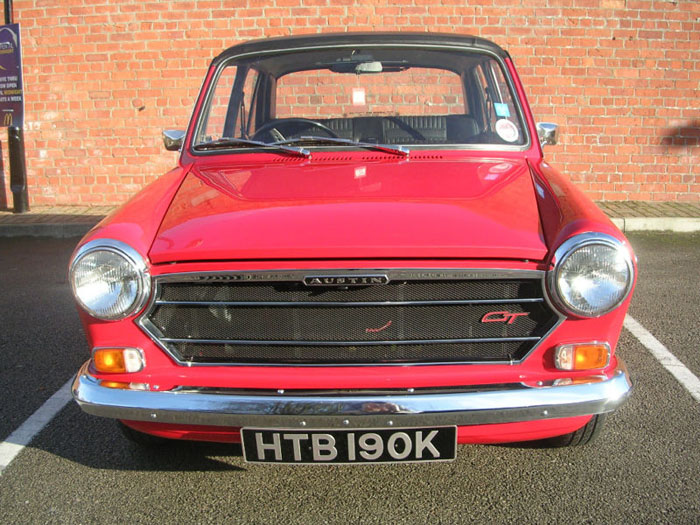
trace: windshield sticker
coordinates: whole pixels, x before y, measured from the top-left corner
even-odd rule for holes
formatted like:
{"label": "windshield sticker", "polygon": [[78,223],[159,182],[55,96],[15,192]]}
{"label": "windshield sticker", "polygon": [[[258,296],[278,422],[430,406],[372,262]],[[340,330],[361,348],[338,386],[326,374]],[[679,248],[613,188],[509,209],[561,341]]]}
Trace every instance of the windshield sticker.
{"label": "windshield sticker", "polygon": [[515,124],[508,120],[501,119],[496,122],[496,132],[500,138],[507,142],[516,142],[519,137],[519,132]]}
{"label": "windshield sticker", "polygon": [[510,117],[510,113],[508,105],[504,103],[494,103],[494,109],[497,117],[507,118]]}
{"label": "windshield sticker", "polygon": [[366,102],[365,93],[365,89],[361,87],[352,89],[352,105],[357,106],[364,106]]}

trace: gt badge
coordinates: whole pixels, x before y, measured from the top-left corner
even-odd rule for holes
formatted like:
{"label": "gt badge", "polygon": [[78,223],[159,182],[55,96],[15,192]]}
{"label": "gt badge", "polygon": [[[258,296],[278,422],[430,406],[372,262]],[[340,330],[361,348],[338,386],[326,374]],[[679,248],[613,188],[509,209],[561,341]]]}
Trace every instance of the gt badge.
{"label": "gt badge", "polygon": [[522,316],[527,316],[529,312],[514,313],[506,311],[493,311],[495,312],[490,312],[484,315],[481,320],[482,323],[493,322],[501,322],[509,324],[513,324],[516,318]]}

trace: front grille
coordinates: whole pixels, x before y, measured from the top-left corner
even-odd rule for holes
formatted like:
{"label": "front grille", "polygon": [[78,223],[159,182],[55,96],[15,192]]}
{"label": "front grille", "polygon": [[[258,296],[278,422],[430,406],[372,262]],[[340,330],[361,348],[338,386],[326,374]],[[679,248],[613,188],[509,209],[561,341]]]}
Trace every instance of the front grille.
{"label": "front grille", "polygon": [[[445,278],[445,272],[388,271],[389,283],[375,286],[304,285],[304,274],[202,274],[156,278],[154,301],[140,320],[141,326],[179,362],[207,364],[374,364],[485,362],[513,362],[521,360],[559,321],[544,299],[540,272],[507,272],[504,278],[493,277],[498,272],[490,272],[487,278],[474,271],[464,273],[472,278]],[[405,274],[419,276],[406,279]]]}
{"label": "front grille", "polygon": [[190,356],[193,361],[200,363],[251,363],[326,364],[417,363],[479,361],[505,361],[531,346],[531,342],[506,342],[502,343],[421,344],[405,345],[388,344],[372,346],[287,346],[203,345],[196,349],[196,356],[192,355],[194,349],[188,344],[173,344],[176,353],[182,356]]}

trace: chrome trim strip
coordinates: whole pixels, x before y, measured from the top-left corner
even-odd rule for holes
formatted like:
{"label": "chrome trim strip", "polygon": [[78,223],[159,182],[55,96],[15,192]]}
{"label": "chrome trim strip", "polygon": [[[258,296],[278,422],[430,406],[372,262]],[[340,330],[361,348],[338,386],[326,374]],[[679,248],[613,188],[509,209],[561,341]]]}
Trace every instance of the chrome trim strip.
{"label": "chrome trim strip", "polygon": [[219,281],[254,282],[261,281],[276,282],[297,281],[301,283],[306,275],[313,271],[314,275],[337,276],[365,275],[369,272],[379,272],[388,276],[391,281],[402,280],[494,280],[535,279],[544,277],[547,272],[540,270],[530,270],[487,268],[453,268],[443,269],[427,268],[405,269],[401,268],[395,269],[326,269],[320,268],[301,270],[296,269],[286,270],[232,271],[224,271],[168,273],[155,276],[154,280],[160,282],[200,282]]}
{"label": "chrome trim strip", "polygon": [[626,398],[631,390],[631,382],[624,363],[618,358],[616,367],[609,377],[588,383],[553,386],[532,386],[517,384],[507,389],[430,394],[384,395],[379,394],[336,396],[252,395],[228,395],[191,392],[160,392],[109,388],[101,386],[99,380],[88,373],[88,362],[79,371],[72,385],[73,397],[85,413],[104,417],[176,424],[274,428],[304,427],[309,428],[374,428],[392,426],[469,425],[516,422],[588,415],[614,411]]}
{"label": "chrome trim strip", "polygon": [[[224,344],[233,345],[268,346],[367,346],[423,344],[486,343],[517,342],[536,341],[541,338],[537,336],[529,337],[480,338],[462,339],[440,339],[406,340],[364,341],[319,341],[297,340],[234,340],[202,339],[186,338],[182,339],[176,338],[161,338],[160,340],[165,342],[172,343]],[[403,364],[399,362],[394,364]]]}
{"label": "chrome trim strip", "polygon": [[478,305],[501,304],[536,303],[544,302],[544,298],[526,298],[522,299],[507,299],[499,300],[495,299],[481,300],[451,300],[399,301],[354,301],[271,301],[198,301],[176,300],[155,300],[155,306],[167,305],[198,306],[212,306],[216,307],[237,306],[260,306],[303,307],[336,306],[346,307],[351,306],[407,306],[438,305]]}

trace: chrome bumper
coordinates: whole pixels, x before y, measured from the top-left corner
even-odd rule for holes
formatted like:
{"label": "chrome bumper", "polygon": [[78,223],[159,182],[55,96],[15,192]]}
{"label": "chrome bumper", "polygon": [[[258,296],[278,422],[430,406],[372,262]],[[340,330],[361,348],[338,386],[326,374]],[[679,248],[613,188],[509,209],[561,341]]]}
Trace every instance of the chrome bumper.
{"label": "chrome bumper", "polygon": [[265,395],[199,391],[195,389],[162,392],[108,388],[100,385],[98,380],[88,373],[87,363],[79,370],[72,387],[73,397],[85,412],[99,416],[122,419],[181,424],[243,427],[291,428],[303,426],[310,428],[367,428],[393,426],[471,425],[516,422],[588,415],[613,411],[625,400],[632,386],[624,363],[618,358],[618,365],[610,377],[590,383],[553,386],[529,386],[519,383],[504,386],[500,389],[452,391],[434,393],[369,393],[365,395],[299,395],[280,393]]}

